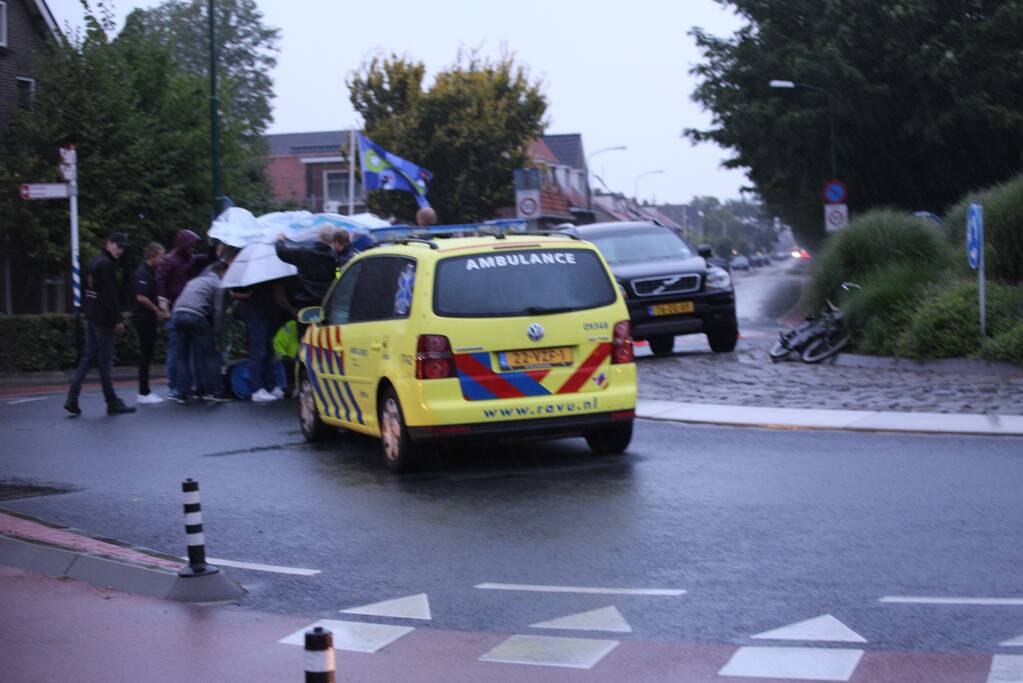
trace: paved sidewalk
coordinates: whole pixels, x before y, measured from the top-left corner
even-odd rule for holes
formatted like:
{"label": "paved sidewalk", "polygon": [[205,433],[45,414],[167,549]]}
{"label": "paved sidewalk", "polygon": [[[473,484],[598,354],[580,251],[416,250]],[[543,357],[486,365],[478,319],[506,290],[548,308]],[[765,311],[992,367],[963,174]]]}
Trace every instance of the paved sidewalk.
{"label": "paved sidewalk", "polygon": [[895,432],[997,436],[1023,436],[1023,415],[992,415],[875,411],[780,408],[734,405],[689,403],[650,399],[640,399],[637,406],[637,417],[650,419],[694,423],[775,428],[800,428]]}

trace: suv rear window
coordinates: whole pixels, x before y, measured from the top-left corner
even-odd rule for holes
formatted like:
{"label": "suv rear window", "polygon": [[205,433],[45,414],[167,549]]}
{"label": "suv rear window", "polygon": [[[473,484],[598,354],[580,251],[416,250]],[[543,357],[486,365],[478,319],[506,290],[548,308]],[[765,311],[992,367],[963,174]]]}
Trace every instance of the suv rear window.
{"label": "suv rear window", "polygon": [[434,311],[437,315],[452,317],[507,317],[580,310],[609,305],[616,300],[616,292],[605,269],[595,252],[579,249],[526,249],[480,253],[443,259],[437,265],[434,287]]}

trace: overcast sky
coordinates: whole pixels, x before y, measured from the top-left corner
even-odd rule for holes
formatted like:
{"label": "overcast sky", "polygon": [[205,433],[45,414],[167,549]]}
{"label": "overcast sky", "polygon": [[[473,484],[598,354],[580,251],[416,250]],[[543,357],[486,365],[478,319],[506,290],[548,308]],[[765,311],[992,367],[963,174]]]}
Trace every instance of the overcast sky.
{"label": "overcast sky", "polygon": [[[737,17],[711,0],[590,1],[585,3],[530,0],[500,3],[476,0],[391,1],[344,3],[321,0],[256,0],[267,25],[282,29],[277,69],[273,73],[276,95],[271,133],[335,130],[358,124],[344,81],[351,71],[377,52],[398,53],[426,63],[428,78],[455,61],[459,48],[479,48],[485,56],[498,56],[505,47],[542,82],[549,102],[547,133],[581,133],[587,155],[605,147],[625,145],[628,150],[603,152],[592,160],[592,169],[615,191],[633,195],[638,175],[660,170],[664,172],[639,179],[640,198],[680,204],[699,194],[735,199],[746,182],[745,174],[720,168],[728,153],[712,145],[693,146],[680,136],[685,127],[708,127],[711,116],[689,99],[696,83],[688,70],[702,58],[687,31],[697,25],[717,35],[730,35],[741,25]],[[82,15],[79,0],[47,0],[59,24],[80,25]],[[133,8],[154,6],[156,1],[112,1],[120,20]]]}

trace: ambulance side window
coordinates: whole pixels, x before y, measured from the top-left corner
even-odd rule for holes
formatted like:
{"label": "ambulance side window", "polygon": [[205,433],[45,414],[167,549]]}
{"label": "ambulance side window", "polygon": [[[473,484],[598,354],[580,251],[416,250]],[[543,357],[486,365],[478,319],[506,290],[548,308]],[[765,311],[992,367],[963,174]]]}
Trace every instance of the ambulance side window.
{"label": "ambulance side window", "polygon": [[412,259],[395,256],[368,257],[361,262],[364,266],[355,289],[349,322],[361,322],[405,318],[410,314],[415,278],[415,270],[416,262]]}
{"label": "ambulance side window", "polygon": [[360,271],[362,270],[363,262],[357,262],[347,269],[335,286],[329,298],[324,314],[325,324],[334,325],[349,323],[356,285]]}

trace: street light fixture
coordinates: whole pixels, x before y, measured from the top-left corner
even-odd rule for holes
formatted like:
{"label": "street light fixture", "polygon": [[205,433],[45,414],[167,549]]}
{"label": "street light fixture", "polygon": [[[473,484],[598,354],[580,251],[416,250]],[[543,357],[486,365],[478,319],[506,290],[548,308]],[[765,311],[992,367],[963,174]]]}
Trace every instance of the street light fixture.
{"label": "street light fixture", "polygon": [[832,95],[828,90],[813,85],[786,80],[772,80],[768,83],[770,87],[780,89],[789,89],[802,88],[814,91],[825,95],[827,100],[829,123],[829,131],[831,167],[832,179],[838,179],[836,159],[834,125],[834,121],[832,99]]}
{"label": "street light fixture", "polygon": [[660,169],[654,170],[643,173],[637,176],[634,181],[634,196],[638,204],[639,201],[639,195],[638,188],[640,179],[647,176],[660,174],[664,174],[666,170]]}
{"label": "street light fixture", "polygon": [[599,149],[589,155],[586,160],[587,180],[587,193],[588,211],[591,215],[593,213],[592,206],[592,191],[589,180],[591,161],[594,157],[604,152],[613,151],[622,151],[627,150],[627,146],[623,145],[619,145],[617,146],[612,146]]}

